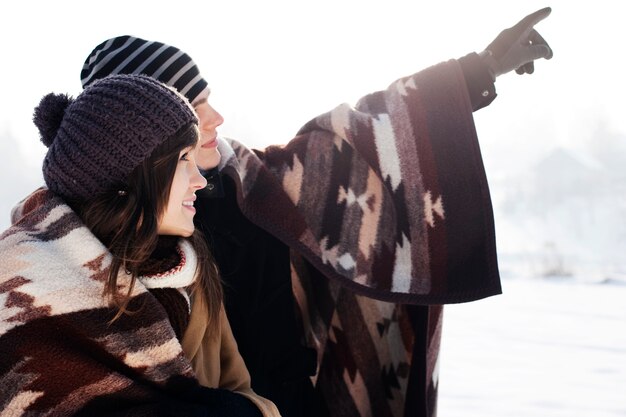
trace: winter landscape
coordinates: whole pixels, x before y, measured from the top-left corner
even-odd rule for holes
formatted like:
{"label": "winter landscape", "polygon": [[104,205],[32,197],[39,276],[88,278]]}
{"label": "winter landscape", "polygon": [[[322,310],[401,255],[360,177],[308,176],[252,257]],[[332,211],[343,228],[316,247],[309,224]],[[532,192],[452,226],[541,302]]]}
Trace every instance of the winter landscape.
{"label": "winter landscape", "polygon": [[503,284],[503,295],[469,304],[448,306],[445,311],[441,361],[439,410],[441,416],[535,416],[574,417],[583,416],[606,417],[626,416],[626,283],[626,153],[626,136],[614,135],[600,128],[590,140],[589,152],[582,155],[562,148],[556,148],[541,158],[524,173],[503,175],[491,181],[499,248],[499,260]]}
{"label": "winter landscape", "polygon": [[[170,4],[122,3],[129,16],[115,14],[121,7],[103,8],[99,22],[84,19],[67,26],[43,17],[56,15],[60,8],[75,9],[73,2],[41,2],[34,16],[31,9],[12,2],[11,22],[0,26],[4,56],[20,57],[19,65],[2,65],[0,75],[7,83],[0,105],[0,231],[9,226],[9,212],[15,203],[42,184],[41,163],[45,151],[29,118],[40,96],[51,91],[79,93],[78,73],[85,56],[97,43],[113,35],[134,34],[187,47],[210,80],[213,103],[227,120],[219,133],[239,139],[255,148],[286,141],[311,117],[433,63],[484,47],[497,32],[527,13],[549,4],[554,12],[539,28],[556,52],[552,61],[538,63],[532,77],[505,76],[497,81],[498,99],[475,116],[494,209],[503,294],[473,303],[446,306],[439,369],[439,417],[626,417],[626,132],[623,72],[623,16],[610,1],[601,0],[593,5],[558,0],[548,3],[532,0],[518,4],[484,0],[475,2],[445,1],[428,3],[403,1],[375,2],[318,2],[307,10],[307,20],[298,2],[218,2],[197,14],[206,16],[207,26],[189,25],[187,19],[172,23]],[[367,39],[345,48],[345,39]],[[220,39],[211,45],[197,39]]]}

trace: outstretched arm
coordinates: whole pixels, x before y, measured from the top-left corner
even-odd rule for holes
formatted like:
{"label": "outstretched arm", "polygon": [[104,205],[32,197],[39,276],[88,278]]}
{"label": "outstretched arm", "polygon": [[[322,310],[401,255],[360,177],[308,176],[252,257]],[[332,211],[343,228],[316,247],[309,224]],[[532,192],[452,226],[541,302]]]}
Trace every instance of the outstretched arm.
{"label": "outstretched arm", "polygon": [[551,56],[551,50],[531,36],[532,27],[550,12],[545,9],[527,17],[512,28],[504,31],[492,42],[494,69],[474,53],[461,60],[450,60],[396,81],[386,89],[366,95],[353,107],[345,103],[307,123],[287,145],[269,147],[253,156],[238,148],[235,152],[240,163],[243,211],[251,219],[297,249],[325,275],[337,278],[362,294],[388,301],[428,304],[464,302],[499,293],[500,287],[497,268],[491,203],[472,113],[494,98],[488,94],[485,102],[475,101],[470,88],[468,65],[476,65],[476,74],[483,73],[492,89],[495,76],[527,64],[535,58]]}

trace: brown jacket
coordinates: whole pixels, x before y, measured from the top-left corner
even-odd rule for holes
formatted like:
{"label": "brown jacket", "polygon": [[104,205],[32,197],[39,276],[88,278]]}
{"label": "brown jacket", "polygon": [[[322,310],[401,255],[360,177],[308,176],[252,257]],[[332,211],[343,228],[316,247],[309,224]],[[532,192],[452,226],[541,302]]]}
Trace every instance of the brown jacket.
{"label": "brown jacket", "polygon": [[201,385],[211,388],[224,388],[238,393],[250,399],[261,411],[264,417],[280,417],[279,411],[271,401],[257,395],[251,388],[251,382],[250,375],[239,352],[228,321],[222,305],[219,318],[220,324],[218,332],[214,334],[208,330],[208,312],[205,298],[196,296],[193,301],[190,320],[181,342],[184,354],[190,361],[197,378]]}

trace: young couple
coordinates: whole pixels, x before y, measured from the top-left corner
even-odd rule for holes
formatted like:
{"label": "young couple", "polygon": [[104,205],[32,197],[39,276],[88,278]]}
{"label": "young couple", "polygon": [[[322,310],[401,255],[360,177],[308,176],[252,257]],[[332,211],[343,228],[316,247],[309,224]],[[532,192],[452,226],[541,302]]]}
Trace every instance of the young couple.
{"label": "young couple", "polygon": [[217,128],[224,120],[209,103],[209,88],[190,56],[175,47],[130,36],[114,37],[97,46],[86,60],[81,75],[84,91],[76,98],[55,94],[46,95],[35,109],[34,121],[48,150],[42,168],[46,186],[32,193],[12,211],[13,226],[0,235],[0,410],[11,415],[262,416],[434,415],[436,410],[437,368],[443,304],[470,301],[500,293],[490,199],[471,113],[495,99],[495,78],[507,72],[532,73],[534,59],[551,58],[553,52],[533,27],[550,13],[549,7],[533,13],[500,34],[483,52],[442,63],[392,83],[388,89],[364,96],[355,107],[342,105],[308,122],[287,145],[253,152],[238,142],[218,137]]}

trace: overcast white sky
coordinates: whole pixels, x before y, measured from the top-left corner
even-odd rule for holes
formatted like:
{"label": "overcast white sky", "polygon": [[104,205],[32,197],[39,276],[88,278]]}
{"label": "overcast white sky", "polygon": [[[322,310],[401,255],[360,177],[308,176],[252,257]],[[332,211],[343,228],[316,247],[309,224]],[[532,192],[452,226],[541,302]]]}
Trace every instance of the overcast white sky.
{"label": "overcast white sky", "polygon": [[31,121],[32,110],[42,96],[51,91],[77,94],[81,91],[79,75],[84,59],[97,44],[112,36],[128,34],[173,44],[189,52],[212,87],[212,103],[227,119],[220,132],[255,147],[287,142],[304,122],[342,102],[354,102],[360,95],[385,87],[394,80],[437,62],[481,50],[501,31],[529,13],[548,5],[553,8],[552,15],[536,27],[554,49],[554,60],[538,62],[534,76],[505,75],[497,80],[498,99],[475,116],[488,175],[525,167],[558,145],[584,152],[598,126],[626,135],[623,41],[626,35],[616,2],[603,0],[583,5],[568,1],[409,1],[391,0],[241,1],[108,1],[95,4],[64,1],[26,1],[4,3],[0,12],[1,78],[4,87],[0,100],[0,138],[13,137],[17,143],[0,143],[0,176],[4,192],[0,196],[7,205],[27,194],[30,189],[16,190],[16,184],[34,184],[40,181],[40,165],[45,150]]}

